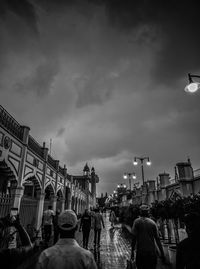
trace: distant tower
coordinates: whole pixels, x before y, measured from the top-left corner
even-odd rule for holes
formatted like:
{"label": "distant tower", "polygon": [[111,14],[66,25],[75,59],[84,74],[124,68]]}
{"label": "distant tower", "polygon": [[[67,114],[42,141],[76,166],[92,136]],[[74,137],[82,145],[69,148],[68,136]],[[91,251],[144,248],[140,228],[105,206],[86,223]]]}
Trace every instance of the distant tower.
{"label": "distant tower", "polygon": [[83,175],[88,176],[89,176],[90,172],[90,170],[87,163],[86,163],[83,170]]}

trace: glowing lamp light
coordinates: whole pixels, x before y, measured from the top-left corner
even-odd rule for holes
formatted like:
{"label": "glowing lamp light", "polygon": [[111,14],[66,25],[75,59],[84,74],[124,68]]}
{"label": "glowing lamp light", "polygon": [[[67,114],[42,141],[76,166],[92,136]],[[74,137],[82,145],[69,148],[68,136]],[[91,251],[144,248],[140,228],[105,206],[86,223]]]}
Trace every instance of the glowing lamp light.
{"label": "glowing lamp light", "polygon": [[194,75],[190,73],[188,73],[188,76],[189,84],[184,88],[185,92],[190,93],[194,93],[200,89],[200,83],[198,82],[193,81],[193,78],[200,78],[200,76],[198,75]]}
{"label": "glowing lamp light", "polygon": [[125,179],[127,179],[128,178],[127,174],[124,174],[123,177]]}
{"label": "glowing lamp light", "polygon": [[185,92],[190,93],[194,93],[200,89],[200,83],[196,82],[193,82],[189,84],[185,87],[184,91],[185,89]]}
{"label": "glowing lamp light", "polygon": [[133,179],[136,179],[136,175],[134,173],[132,176]]}

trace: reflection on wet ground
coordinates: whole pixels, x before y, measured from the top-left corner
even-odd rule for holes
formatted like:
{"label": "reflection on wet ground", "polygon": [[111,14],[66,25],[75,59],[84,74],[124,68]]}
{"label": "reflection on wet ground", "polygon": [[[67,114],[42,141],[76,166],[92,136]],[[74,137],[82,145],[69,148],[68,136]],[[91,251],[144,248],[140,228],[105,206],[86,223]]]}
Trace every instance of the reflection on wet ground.
{"label": "reflection on wet ground", "polygon": [[[101,244],[100,249],[94,249],[93,244],[93,231],[91,231],[89,243],[89,248],[92,253],[93,251],[94,257],[95,259],[99,269],[110,269],[114,268],[118,269],[119,268],[121,269],[126,268],[127,260],[130,256],[130,243],[124,237],[122,234],[121,225],[117,225],[116,224],[114,228],[112,228],[108,219],[108,213],[105,217],[105,213],[104,215],[105,229],[102,230],[101,237]],[[82,240],[77,238],[80,244],[81,245],[82,245],[81,241]]]}
{"label": "reflection on wet ground", "polygon": [[[131,247],[129,238],[122,233],[121,225],[119,224],[112,228],[109,221],[109,215],[103,215],[106,228],[102,230],[101,237],[101,244],[100,249],[94,249],[93,244],[93,238],[94,234],[92,229],[90,234],[89,245],[89,249],[93,254],[99,269],[126,269],[127,261],[130,257]],[[82,247],[82,233],[77,233],[77,240]],[[162,265],[162,267],[159,261],[157,269],[169,269],[169,267]]]}

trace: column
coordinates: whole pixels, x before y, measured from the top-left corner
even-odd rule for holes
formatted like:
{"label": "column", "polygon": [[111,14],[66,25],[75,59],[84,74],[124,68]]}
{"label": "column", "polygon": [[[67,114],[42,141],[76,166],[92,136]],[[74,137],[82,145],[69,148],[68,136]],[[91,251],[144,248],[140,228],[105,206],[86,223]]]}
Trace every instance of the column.
{"label": "column", "polygon": [[167,197],[166,188],[170,183],[169,178],[170,178],[168,173],[164,173],[166,172],[159,174],[160,185],[160,189],[158,195],[159,193],[159,200],[165,200]]}
{"label": "column", "polygon": [[43,211],[44,205],[45,192],[44,191],[40,191],[37,193],[38,199],[38,201],[36,215],[36,228],[37,230],[40,229],[42,222]]}
{"label": "column", "polygon": [[65,210],[65,198],[62,198],[61,201],[61,212]]}
{"label": "column", "polygon": [[57,196],[58,195],[54,195],[52,198],[52,208],[55,213],[56,211],[57,197]]}
{"label": "column", "polygon": [[148,183],[148,204],[151,205],[151,203],[155,202],[155,189],[156,191],[155,185],[155,181],[153,180],[149,180]]}
{"label": "column", "polygon": [[67,189],[66,193],[67,191],[67,198],[66,196],[67,204],[67,209],[71,209],[71,201],[72,197],[71,196],[71,192],[69,188],[67,187],[66,191]]}
{"label": "column", "polygon": [[193,181],[194,180],[193,169],[190,162],[184,162],[180,163],[177,163],[176,165],[178,169],[179,178],[181,192],[183,195],[184,196],[188,196],[192,194],[194,194],[194,190]]}
{"label": "column", "polygon": [[20,209],[20,205],[22,196],[23,196],[24,188],[21,186],[17,186],[13,191],[14,198],[13,201],[13,207],[18,208],[18,210]]}

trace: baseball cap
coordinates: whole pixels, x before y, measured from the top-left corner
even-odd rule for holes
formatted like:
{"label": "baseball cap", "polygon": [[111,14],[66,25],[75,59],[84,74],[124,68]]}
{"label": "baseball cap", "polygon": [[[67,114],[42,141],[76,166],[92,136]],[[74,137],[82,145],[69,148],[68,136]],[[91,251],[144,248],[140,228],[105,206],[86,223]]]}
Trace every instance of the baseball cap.
{"label": "baseball cap", "polygon": [[149,211],[150,207],[148,205],[144,204],[143,203],[140,207],[140,210],[143,211]]}
{"label": "baseball cap", "polygon": [[77,217],[75,212],[71,210],[66,210],[62,212],[58,217],[58,225],[62,230],[69,231],[75,228],[77,224],[78,220],[77,222]]}

